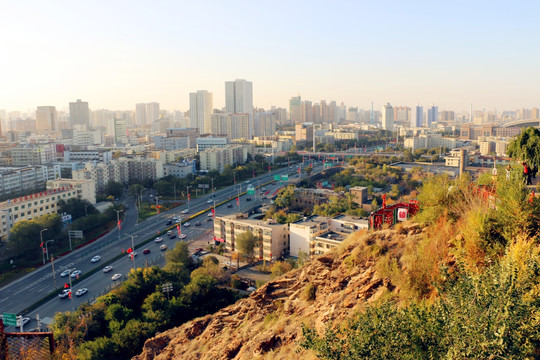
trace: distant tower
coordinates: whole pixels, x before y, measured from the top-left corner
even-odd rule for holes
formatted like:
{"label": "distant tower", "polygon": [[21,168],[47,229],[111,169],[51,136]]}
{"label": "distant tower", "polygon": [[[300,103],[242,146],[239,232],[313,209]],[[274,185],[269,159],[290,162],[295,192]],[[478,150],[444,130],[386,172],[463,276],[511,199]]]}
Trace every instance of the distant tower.
{"label": "distant tower", "polygon": [[372,126],[374,123],[374,115],[373,104],[373,100],[371,103],[371,107],[370,122]]}

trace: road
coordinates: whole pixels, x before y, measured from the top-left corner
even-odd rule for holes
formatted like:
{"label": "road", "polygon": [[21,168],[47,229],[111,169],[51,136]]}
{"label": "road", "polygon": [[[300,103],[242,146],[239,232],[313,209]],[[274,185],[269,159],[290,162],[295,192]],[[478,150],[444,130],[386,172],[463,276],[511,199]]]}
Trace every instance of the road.
{"label": "road", "polygon": [[[181,215],[184,219],[191,214],[210,209],[213,204],[208,204],[207,200],[213,197],[217,203],[236,197],[238,190],[245,191],[248,184],[240,183],[217,191],[204,197],[191,201],[188,214],[181,214],[181,210],[188,207],[177,208],[149,218],[140,223],[136,223],[137,215],[134,200],[128,198],[123,201],[129,205],[122,228],[119,240],[117,229],[93,243],[56,260],[55,264],[54,279],[51,263],[0,289],[0,313],[18,313],[56,289],[58,293],[64,284],[69,282],[69,277],[59,277],[62,271],[69,268],[82,270],[82,275],[97,267],[101,269],[105,263],[132,246],[132,234],[135,246],[167,228],[166,222],[174,216]],[[178,238],[171,240],[164,236],[164,241],[158,244],[153,242],[143,246],[151,251],[148,255],[142,255],[142,248],[137,250],[138,254],[132,262],[127,255],[111,264],[114,270],[105,274],[101,271],[79,280],[73,279],[73,295],[78,288],[89,288],[88,293],[80,297],[73,296],[72,300],[55,298],[27,314],[32,320],[26,325],[25,329],[36,327],[35,315],[39,314],[41,319],[54,316],[56,312],[68,311],[109,291],[117,282],[111,281],[111,276],[116,273],[126,275],[133,266],[143,266],[147,261],[149,265],[164,265],[163,252],[158,249],[161,244],[167,244],[171,249]],[[187,235],[188,244],[194,239],[213,231],[213,224],[206,212],[191,221],[191,226],[182,228],[182,232]],[[236,205],[236,201],[232,201],[233,207],[229,209],[226,205],[216,206],[216,215],[226,215],[247,209],[257,204],[261,200],[251,195],[252,201],[246,201],[247,195],[240,198],[240,210]],[[290,169],[284,168],[260,176],[251,180],[251,184],[258,185],[271,181],[274,175],[290,173],[290,183],[299,180],[295,175],[295,167]],[[275,185],[266,185],[266,190],[273,194],[280,185],[277,181]],[[95,254],[102,257],[98,263],[91,263],[90,260]],[[194,226],[196,221],[201,222],[201,226]],[[15,331],[15,329],[7,327],[6,331]],[[314,172],[322,170],[320,166]]]}

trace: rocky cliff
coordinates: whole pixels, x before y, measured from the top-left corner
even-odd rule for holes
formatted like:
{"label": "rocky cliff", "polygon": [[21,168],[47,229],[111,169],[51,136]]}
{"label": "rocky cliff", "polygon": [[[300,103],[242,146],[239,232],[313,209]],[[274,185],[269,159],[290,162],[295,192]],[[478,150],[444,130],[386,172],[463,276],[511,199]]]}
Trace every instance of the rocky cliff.
{"label": "rocky cliff", "polygon": [[377,243],[383,252],[399,248],[400,244],[413,242],[420,238],[422,230],[412,224],[397,230],[388,230],[367,234],[354,234],[339,248],[327,254],[316,258],[303,268],[292,271],[275,280],[268,283],[246,298],[214,314],[193,320],[177,328],[167,331],[147,340],[142,353],[133,359],[139,360],[162,359],[286,359],[302,356],[304,360],[316,358],[313,354],[300,348],[298,343],[302,338],[302,325],[314,326],[322,332],[328,324],[337,324],[363,308],[366,304],[379,298],[385,293],[399,291],[387,280],[378,276],[375,270],[375,260],[365,253],[366,244]]}

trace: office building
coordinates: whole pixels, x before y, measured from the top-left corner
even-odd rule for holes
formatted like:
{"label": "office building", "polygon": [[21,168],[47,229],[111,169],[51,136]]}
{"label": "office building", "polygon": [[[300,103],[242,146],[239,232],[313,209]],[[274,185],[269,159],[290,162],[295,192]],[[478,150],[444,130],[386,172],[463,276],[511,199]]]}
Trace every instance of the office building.
{"label": "office building", "polygon": [[196,144],[197,152],[203,151],[210,148],[215,147],[224,147],[228,145],[229,143],[229,139],[225,137],[201,137],[196,139]]}
{"label": "office building", "polygon": [[273,261],[288,254],[289,241],[288,236],[288,225],[275,223],[267,221],[247,219],[236,215],[230,215],[226,216],[216,216],[214,223],[214,239],[219,242],[223,242],[228,250],[234,252],[238,252],[238,246],[236,242],[237,237],[241,234],[248,231],[260,239],[259,245],[255,249],[255,258],[259,260]]}
{"label": "office building", "polygon": [[57,112],[55,106],[38,106],[36,112],[36,130],[40,133],[55,131],[57,130],[56,127],[58,120]]}
{"label": "office building", "polygon": [[393,131],[394,129],[394,108],[389,104],[391,103],[387,103],[383,106],[382,111],[382,128],[385,130],[389,131]]}
{"label": "office building", "polygon": [[212,129],[212,124],[211,117],[213,110],[213,94],[205,90],[197,90],[199,91],[190,94],[190,127],[198,129],[200,134],[211,133]]}
{"label": "office building", "polygon": [[78,128],[86,130],[90,124],[90,114],[89,109],[88,102],[84,102],[77,98],[76,102],[69,102],[69,113],[70,127],[73,129]]}

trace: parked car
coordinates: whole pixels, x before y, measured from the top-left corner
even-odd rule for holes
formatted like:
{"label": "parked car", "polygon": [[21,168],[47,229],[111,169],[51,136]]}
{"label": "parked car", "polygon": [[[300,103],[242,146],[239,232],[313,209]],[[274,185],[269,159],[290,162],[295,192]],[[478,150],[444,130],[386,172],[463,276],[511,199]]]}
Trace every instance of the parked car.
{"label": "parked car", "polygon": [[116,273],[118,274],[114,274],[111,279],[114,281],[119,280],[122,276],[122,274]]}
{"label": "parked car", "polygon": [[167,250],[168,246],[165,244],[164,244],[160,246],[160,250],[163,251]]}
{"label": "parked car", "polygon": [[109,265],[110,266],[107,266],[103,268],[103,272],[106,273],[112,270],[113,268],[113,267]]}
{"label": "parked car", "polygon": [[69,293],[71,292],[71,289],[63,289],[61,293],[58,294],[59,299],[60,298],[64,298],[69,297]]}
{"label": "parked car", "polygon": [[101,261],[101,257],[98,255],[94,256],[91,260],[92,263],[95,263],[99,261],[100,259]]}
{"label": "parked car", "polygon": [[74,278],[78,277],[82,272],[81,270],[74,270],[76,271],[71,272],[71,277]]}
{"label": "parked car", "polygon": [[149,254],[151,252],[150,249],[147,248],[143,250],[143,254]]}
{"label": "parked car", "polygon": [[82,288],[78,290],[77,290],[75,295],[78,296],[78,297],[83,295],[87,293],[88,291],[88,289],[86,288]]}

